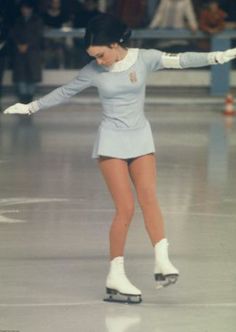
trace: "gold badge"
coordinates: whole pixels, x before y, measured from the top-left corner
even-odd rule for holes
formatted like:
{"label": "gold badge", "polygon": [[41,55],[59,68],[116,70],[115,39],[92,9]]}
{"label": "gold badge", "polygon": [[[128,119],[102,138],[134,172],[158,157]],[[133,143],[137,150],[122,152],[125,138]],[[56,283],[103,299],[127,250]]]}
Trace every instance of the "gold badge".
{"label": "gold badge", "polygon": [[132,83],[138,82],[137,81],[137,76],[135,71],[131,72],[130,71],[129,78]]}

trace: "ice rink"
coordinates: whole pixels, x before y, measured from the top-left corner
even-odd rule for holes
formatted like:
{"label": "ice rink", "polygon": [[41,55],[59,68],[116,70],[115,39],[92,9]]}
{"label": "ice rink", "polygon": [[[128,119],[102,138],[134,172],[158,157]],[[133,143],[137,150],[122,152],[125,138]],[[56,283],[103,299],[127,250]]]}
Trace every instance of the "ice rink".
{"label": "ice rink", "polygon": [[106,276],[109,268],[108,245],[108,233],[114,210],[113,204],[96,163],[91,157],[93,143],[101,117],[101,106],[94,104],[90,106],[73,103],[37,113],[32,119],[15,116],[0,116],[0,331],[37,332],[226,332],[236,332],[236,121],[222,115],[219,106],[200,104],[187,105],[146,105],[146,114],[151,123],[155,140],[158,169],[158,194],[165,220],[171,260],[181,272],[177,285],[156,291],[153,276],[154,253],[144,228],[141,212],[137,203],[135,216],[129,234],[126,250],[126,269],[128,277],[143,292],[143,302],[138,305],[113,304],[103,302]]}

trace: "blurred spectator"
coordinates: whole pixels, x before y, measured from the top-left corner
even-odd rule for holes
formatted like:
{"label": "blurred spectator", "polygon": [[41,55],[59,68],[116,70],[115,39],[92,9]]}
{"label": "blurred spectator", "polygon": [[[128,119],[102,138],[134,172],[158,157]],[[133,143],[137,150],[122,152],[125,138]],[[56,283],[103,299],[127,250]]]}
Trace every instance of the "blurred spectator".
{"label": "blurred spectator", "polygon": [[1,8],[0,9],[0,112],[1,110],[1,106],[2,88],[2,83],[5,66],[7,50],[8,38],[8,28],[4,14]]}
{"label": "blurred spectator", "polygon": [[180,29],[189,28],[194,32],[198,29],[198,25],[191,0],[161,0],[160,4],[158,7],[150,24],[150,28],[176,28]]}
{"label": "blurred spectator", "polygon": [[146,21],[147,13],[148,5],[147,7],[148,0],[118,0],[114,2],[114,14],[116,15],[132,28],[139,28],[145,25]]}
{"label": "blurred spectator", "polygon": [[102,12],[99,11],[99,1],[97,0],[85,0],[83,4],[84,5],[82,5],[78,3],[77,9],[73,18],[73,27],[76,28],[85,28],[87,25],[89,20],[98,15]]}
{"label": "blurred spectator", "polygon": [[[73,27],[77,29],[80,28],[84,28],[88,25],[89,20],[98,15],[102,13],[99,10],[99,1],[97,0],[85,0],[83,6],[82,4],[78,2],[77,5],[75,13],[72,20],[73,24]],[[84,44],[82,39],[76,38],[74,40],[74,47],[73,66],[76,67],[82,67],[88,63],[91,59],[84,48]]]}
{"label": "blurred spectator", "polygon": [[[65,59],[66,55],[65,55],[67,47],[66,42],[64,38],[46,38],[44,41],[44,64],[45,68],[58,68],[63,67],[65,63]],[[62,5],[62,0],[49,0],[47,8],[41,15],[45,28],[50,29],[60,29],[66,26],[70,26],[69,16],[65,9]]]}
{"label": "blurred spectator", "polygon": [[12,30],[13,56],[13,80],[16,86],[16,91],[19,101],[26,104],[32,100],[35,92],[36,83],[40,81],[42,72],[41,65],[41,48],[43,29],[42,21],[34,12],[33,2],[30,0],[23,0],[20,5],[20,16],[17,20]]}
{"label": "blurred spectator", "polygon": [[200,19],[199,24],[201,30],[211,35],[219,32],[225,29],[225,19],[227,15],[223,10],[221,10],[217,1],[211,0],[208,4],[208,6],[204,9],[202,11],[200,15]]}
{"label": "blurred spectator", "polygon": [[[189,28],[192,32],[196,32],[198,26],[195,14],[191,0],[161,0],[159,5],[149,26],[150,28],[173,29],[184,29]],[[186,51],[194,49],[193,41],[189,40],[179,39],[173,40],[167,39],[169,40],[164,40],[158,41],[156,47],[161,49],[167,52],[181,52]]]}
{"label": "blurred spectator", "polygon": [[46,11],[42,13],[41,17],[42,17],[44,25],[49,28],[62,28],[63,25],[69,21],[69,18],[66,12],[62,9],[61,0],[51,0],[48,5],[48,7]]}

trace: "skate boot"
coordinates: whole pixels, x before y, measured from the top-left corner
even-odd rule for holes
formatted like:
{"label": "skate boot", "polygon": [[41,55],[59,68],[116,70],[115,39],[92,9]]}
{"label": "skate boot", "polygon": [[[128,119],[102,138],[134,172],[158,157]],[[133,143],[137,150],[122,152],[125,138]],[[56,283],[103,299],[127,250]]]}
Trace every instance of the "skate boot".
{"label": "skate boot", "polygon": [[107,297],[103,301],[114,302],[118,302],[132,304],[140,303],[142,300],[141,291],[134,286],[127,278],[124,269],[124,257],[116,257],[111,261],[110,266],[110,270],[106,282],[106,291]]}
{"label": "skate boot", "polygon": [[154,248],[155,252],[155,260],[154,273],[154,277],[156,281],[156,286],[157,290],[159,288],[166,287],[172,284],[176,283],[177,280],[179,275],[179,271],[173,266],[169,259],[168,254],[168,243],[167,239],[162,239],[161,241],[156,244]]}

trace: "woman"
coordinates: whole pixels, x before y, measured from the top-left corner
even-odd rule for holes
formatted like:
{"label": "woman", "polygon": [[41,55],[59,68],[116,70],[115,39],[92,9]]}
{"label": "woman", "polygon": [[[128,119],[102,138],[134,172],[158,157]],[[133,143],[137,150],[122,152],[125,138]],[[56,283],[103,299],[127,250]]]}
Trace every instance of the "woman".
{"label": "woman", "polygon": [[135,187],[144,218],[145,225],[154,249],[155,257],[154,274],[158,287],[165,286],[176,282],[179,274],[178,270],[173,266],[168,257],[168,243],[165,237],[163,221],[156,193],[156,175],[155,150],[150,125],[144,114],[144,101],[146,76],[150,72],[165,68],[179,68],[196,67],[227,62],[236,57],[236,48],[225,52],[199,53],[166,54],[156,50],[130,49],[125,46],[131,34],[127,26],[108,14],[101,14],[90,21],[87,27],[85,37],[85,44],[88,54],[96,59],[87,64],[72,81],[41,98],[28,104],[16,104],[8,108],[5,113],[31,114],[41,109],[56,105],[61,103],[77,93],[90,86],[96,86],[103,106],[103,119],[99,128],[93,151],[93,156],[97,161],[112,196],[116,209],[115,215],[110,230],[110,270],[106,282],[108,300],[117,300],[115,294],[121,294],[124,301],[139,303],[141,299],[141,291],[132,284],[126,276],[124,268],[124,250],[127,234],[134,212],[134,201],[129,180],[131,179]]}

